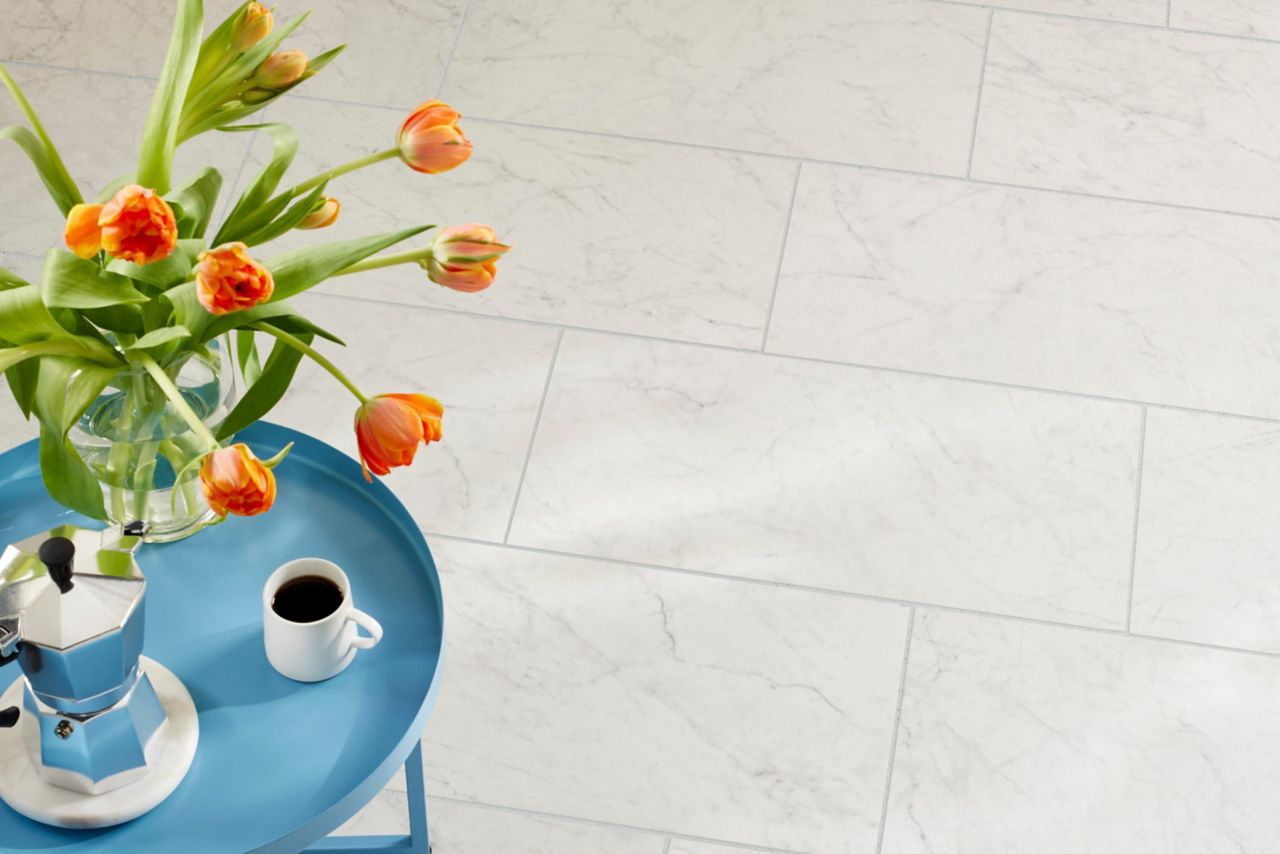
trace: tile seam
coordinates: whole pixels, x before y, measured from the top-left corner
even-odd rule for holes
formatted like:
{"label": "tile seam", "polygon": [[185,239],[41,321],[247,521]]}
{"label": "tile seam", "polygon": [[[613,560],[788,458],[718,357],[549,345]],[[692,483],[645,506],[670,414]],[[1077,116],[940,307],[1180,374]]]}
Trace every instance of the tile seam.
{"label": "tile seam", "polygon": [[516,516],[527,473],[549,392],[565,330],[561,329],[556,339],[549,363],[542,393],[531,430],[530,437],[517,485],[513,497],[513,504],[503,536],[503,544],[508,541]]}
{"label": "tile seam", "polygon": [[1234,647],[1154,634],[1130,632],[1121,627],[1111,628],[1016,614],[982,610],[958,606],[772,580],[650,563],[608,556],[531,546],[518,543],[506,543],[430,530],[421,528],[426,537],[553,557],[590,561],[726,582],[748,584],[895,606],[901,608],[933,611],[1014,622],[1073,631],[1104,635],[1120,639],[1135,639],[1168,645],[1200,649],[1272,660],[1280,660],[1280,652]]}
{"label": "tile seam", "polygon": [[1148,409],[1144,406],[1141,412],[1134,497],[1132,548],[1128,596],[1126,609],[1125,632],[1130,633],[1132,629],[1132,616],[1136,576],[1136,565],[1140,524],[1140,509],[1147,426]]}
{"label": "tile seam", "polygon": [[896,704],[895,716],[891,734],[890,748],[875,853],[881,854],[887,825],[887,816],[890,802],[892,781],[896,758],[896,753],[899,737],[902,711],[909,665],[909,658],[917,609],[913,606],[908,613],[906,633]]}
{"label": "tile seam", "polygon": [[794,211],[798,194],[798,190],[804,164],[800,162],[796,166],[789,202],[784,220],[773,285],[762,330],[761,339],[758,351],[763,353],[767,345],[768,337],[777,298]]}
{"label": "tile seam", "polygon": [[[1136,197],[1111,195],[1054,187],[1009,182],[850,161],[840,161],[780,154],[769,152],[639,136],[606,131],[530,123],[515,120],[469,115],[464,120],[510,127],[517,127],[559,133],[583,135],[700,150],[747,157],[756,157],[847,169],[854,169],[972,183],[979,185],[1080,197],[1125,204],[1134,204],[1279,222],[1280,215],[1216,208]],[[314,96],[298,93],[292,97],[298,100],[401,112],[412,107],[404,107]],[[154,78],[111,72],[52,65],[18,60],[8,60],[13,63],[54,70],[90,74],[102,74],[154,81]],[[922,0],[928,2],[983,8],[948,0]],[[995,11],[1008,12],[1026,11],[1001,8]],[[1280,40],[1266,43],[1280,45]]]}
{"label": "tile seam", "polygon": [[682,833],[678,832],[545,811],[522,808],[444,795],[428,793],[428,801],[439,801],[533,817],[620,830],[652,836],[717,845],[725,845],[764,854],[809,854],[803,850],[768,848],[748,843]]}
{"label": "tile seam", "polygon": [[972,129],[965,175],[966,180],[972,180],[972,169],[975,156],[986,69],[988,64],[989,51],[992,33],[995,10],[989,8],[988,13],[986,30],[980,66]]}
{"label": "tile seam", "polygon": [[436,98],[440,100],[444,89],[448,72],[461,39],[462,34],[470,4],[470,0],[463,0],[459,21],[442,70],[439,84],[436,91]]}

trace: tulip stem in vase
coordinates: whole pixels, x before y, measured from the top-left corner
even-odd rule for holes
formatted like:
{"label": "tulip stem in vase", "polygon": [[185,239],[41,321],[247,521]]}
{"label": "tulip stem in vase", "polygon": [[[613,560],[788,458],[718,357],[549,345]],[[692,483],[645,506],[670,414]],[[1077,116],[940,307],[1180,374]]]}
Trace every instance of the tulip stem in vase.
{"label": "tulip stem in vase", "polygon": [[322,367],[349,390],[362,404],[367,403],[368,399],[348,377],[329,360],[313,348],[294,336],[282,330],[267,323],[257,323],[253,327],[272,336],[286,345],[306,355]]}
{"label": "tulip stem in vase", "polygon": [[328,181],[364,167],[398,156],[400,151],[397,146],[352,161],[322,173],[292,188],[289,192],[291,197],[297,197]]}
{"label": "tulip stem in vase", "polygon": [[143,354],[139,361],[173,405],[178,414],[185,420],[195,434],[205,440],[211,449],[219,446],[218,440],[193,410],[166,372],[148,355]]}

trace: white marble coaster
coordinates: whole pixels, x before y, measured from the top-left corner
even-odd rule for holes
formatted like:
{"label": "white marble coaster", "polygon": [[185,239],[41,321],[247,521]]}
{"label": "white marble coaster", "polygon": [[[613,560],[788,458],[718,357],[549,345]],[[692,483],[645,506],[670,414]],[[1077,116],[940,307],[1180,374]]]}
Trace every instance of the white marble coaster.
{"label": "white marble coaster", "polygon": [[[0,729],[0,798],[17,812],[33,820],[60,827],[86,829],[114,826],[141,816],[160,804],[175,790],[184,778],[194,759],[199,736],[198,716],[190,695],[180,680],[165,667],[144,656],[140,660],[141,667],[150,678],[168,718],[168,723],[157,737],[165,740],[155,766],[146,776],[134,783],[101,795],[89,795],[54,786],[43,779],[28,752],[21,733],[23,723],[9,729]],[[0,698],[0,708],[21,704],[23,680],[18,678]]]}

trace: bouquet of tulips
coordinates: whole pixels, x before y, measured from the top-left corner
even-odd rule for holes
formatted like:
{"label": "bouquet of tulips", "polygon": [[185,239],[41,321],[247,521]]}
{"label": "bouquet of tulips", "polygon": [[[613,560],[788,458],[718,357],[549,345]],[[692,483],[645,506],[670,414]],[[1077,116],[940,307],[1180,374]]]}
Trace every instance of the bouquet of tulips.
{"label": "bouquet of tulips", "polygon": [[[235,433],[264,416],[284,395],[302,358],[312,358],[356,397],[355,433],[366,478],[410,463],[420,445],[441,439],[442,405],[424,394],[367,395],[311,345],[316,337],[342,343],[291,306],[288,299],[332,277],[395,264],[419,264],[432,282],[464,292],[483,290],[494,280],[496,260],[508,250],[487,226],[472,224],[440,229],[428,245],[393,254],[378,254],[434,227],[428,225],[276,254],[264,251],[265,245],[293,229],[320,229],[336,221],[341,206],[328,187],[342,175],[396,157],[414,171],[435,175],[466,162],[472,147],[458,127],[459,114],[441,101],[425,102],[404,120],[394,146],[281,189],[299,142],[287,125],[237,123],[319,72],[342,51],[342,46],[310,59],[301,51],[279,49],[306,15],[277,27],[270,9],[249,1],[204,36],[201,0],[178,0],[172,38],[144,130],[136,172],[99,189],[95,202],[86,202],[33,108],[2,65],[0,78],[27,120],[0,132],[24,150],[65,219],[64,247],[50,248],[36,284],[0,268],[0,368],[20,409],[40,423],[40,459],[45,486],[57,501],[88,516],[122,522],[148,515],[156,490],[206,515],[204,521],[268,511],[277,492],[272,469],[283,455],[262,461],[244,444],[228,444]],[[271,159],[241,193],[222,222],[211,222],[224,179],[212,167],[180,179],[172,174],[175,150],[185,141],[208,132],[262,131],[274,142]],[[213,365],[233,354],[246,388],[215,420],[199,392],[180,388],[180,374],[194,358]],[[110,421],[114,438],[97,453],[87,453],[68,437],[92,415]],[[270,339],[270,354],[257,350]]]}

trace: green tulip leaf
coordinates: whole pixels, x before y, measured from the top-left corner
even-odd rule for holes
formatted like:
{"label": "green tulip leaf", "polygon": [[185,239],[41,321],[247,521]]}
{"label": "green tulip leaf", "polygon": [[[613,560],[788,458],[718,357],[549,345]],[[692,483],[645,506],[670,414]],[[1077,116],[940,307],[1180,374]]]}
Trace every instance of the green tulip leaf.
{"label": "green tulip leaf", "polygon": [[54,432],[42,426],[40,433],[39,456],[43,480],[46,488],[52,498],[61,504],[88,517],[101,520],[107,520],[101,486],[65,436],[59,436]]}
{"label": "green tulip leaf", "polygon": [[187,93],[194,71],[200,48],[203,9],[201,0],[178,0],[171,38],[164,66],[157,84],[143,134],[137,176],[138,183],[163,195],[169,190],[174,152],[179,141],[179,126]]}
{"label": "green tulip leaf", "polygon": [[191,276],[199,254],[205,250],[205,242],[201,239],[193,238],[179,240],[173,252],[165,258],[145,265],[139,265],[119,259],[111,261],[107,266],[107,270],[162,290],[168,289],[188,280]]}
{"label": "green tulip leaf", "polygon": [[169,194],[166,199],[174,210],[180,238],[203,238],[213,214],[219,192],[222,186],[222,176],[217,170],[210,167],[203,170],[185,186]]}
{"label": "green tulip leaf", "polygon": [[[0,81],[8,90],[25,116],[37,142],[40,154],[36,165],[41,177],[64,217],[73,206],[84,201],[80,192],[33,108],[17,84],[2,64],[0,64]],[[37,158],[24,143],[15,139],[35,162]]]}
{"label": "green tulip leaf", "polygon": [[224,223],[214,244],[219,245],[234,238],[224,238],[222,234],[233,234],[240,223],[260,208],[272,196],[296,155],[298,144],[297,134],[290,126],[280,123],[257,124],[223,127],[223,132],[248,132],[262,130],[270,136],[273,142],[273,151],[271,159],[241,196]]}
{"label": "green tulip leaf", "polygon": [[44,303],[52,308],[92,309],[122,304],[147,302],[148,297],[135,289],[128,278],[102,269],[96,261],[83,259],[65,250],[50,249],[43,268],[40,291]]}
{"label": "green tulip leaf", "polygon": [[272,300],[283,300],[302,292],[329,278],[344,269],[395,244],[428,230],[433,226],[423,225],[385,234],[337,242],[321,246],[304,248],[278,255],[265,263],[273,274],[275,286]]}
{"label": "green tulip leaf", "polygon": [[[281,343],[276,343],[259,377],[248,389],[218,429],[217,435],[220,440],[227,438],[266,416],[282,397],[289,387],[302,356],[302,352]],[[304,333],[297,336],[307,344],[311,344],[312,336]]]}

